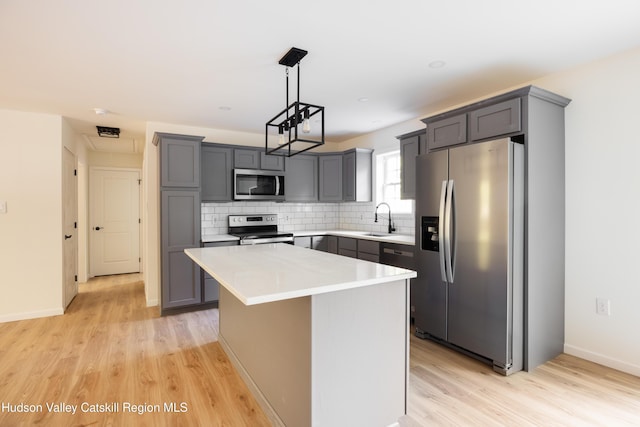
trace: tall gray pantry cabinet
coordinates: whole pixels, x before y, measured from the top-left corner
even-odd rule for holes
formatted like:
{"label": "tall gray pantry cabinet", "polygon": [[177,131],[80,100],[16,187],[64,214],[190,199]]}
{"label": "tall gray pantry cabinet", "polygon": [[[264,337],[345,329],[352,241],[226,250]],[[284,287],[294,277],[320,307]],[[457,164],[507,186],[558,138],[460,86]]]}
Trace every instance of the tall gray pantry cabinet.
{"label": "tall gray pantry cabinet", "polygon": [[184,249],[200,246],[201,227],[200,222],[200,151],[201,143],[204,137],[199,137],[159,133],[154,134],[153,143],[159,147],[160,173],[161,252],[161,310],[163,314],[178,307],[200,304],[202,300],[201,269],[186,256]]}

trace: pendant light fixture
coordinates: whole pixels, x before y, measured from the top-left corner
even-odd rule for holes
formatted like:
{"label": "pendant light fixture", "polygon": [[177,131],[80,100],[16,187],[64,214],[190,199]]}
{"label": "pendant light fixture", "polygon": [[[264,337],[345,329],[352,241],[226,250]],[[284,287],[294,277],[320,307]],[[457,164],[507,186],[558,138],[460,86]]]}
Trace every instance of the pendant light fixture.
{"label": "pendant light fixture", "polygon": [[[308,52],[304,50],[293,47],[280,59],[279,64],[286,66],[286,99],[285,108],[274,117],[266,123],[265,136],[265,150],[266,154],[290,157],[324,144],[324,107],[316,105],[300,102],[300,62]],[[289,105],[289,69],[297,65],[297,87],[296,100]],[[315,117],[313,127],[310,120]]]}

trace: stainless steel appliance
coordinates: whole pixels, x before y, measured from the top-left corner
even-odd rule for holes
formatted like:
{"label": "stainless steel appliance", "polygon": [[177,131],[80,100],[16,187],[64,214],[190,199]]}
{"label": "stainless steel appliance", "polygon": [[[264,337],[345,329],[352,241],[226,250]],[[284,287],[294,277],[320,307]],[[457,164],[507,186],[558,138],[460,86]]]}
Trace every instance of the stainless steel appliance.
{"label": "stainless steel appliance", "polygon": [[294,240],[293,233],[287,232],[278,232],[278,218],[277,214],[252,214],[250,215],[229,215],[228,220],[228,233],[235,236],[240,237],[240,245],[248,245],[270,243],[278,243],[280,242],[292,244]]}
{"label": "stainless steel appliance", "polygon": [[416,336],[440,341],[493,364],[493,369],[506,375],[523,368],[524,196],[524,175],[523,146],[507,138],[428,153],[417,157],[416,235],[419,246],[416,252],[416,267],[418,276],[412,290],[414,295]]}
{"label": "stainless steel appliance", "polygon": [[285,187],[285,183],[284,172],[263,170],[245,169],[234,169],[234,200],[284,200],[285,195],[284,191]]}

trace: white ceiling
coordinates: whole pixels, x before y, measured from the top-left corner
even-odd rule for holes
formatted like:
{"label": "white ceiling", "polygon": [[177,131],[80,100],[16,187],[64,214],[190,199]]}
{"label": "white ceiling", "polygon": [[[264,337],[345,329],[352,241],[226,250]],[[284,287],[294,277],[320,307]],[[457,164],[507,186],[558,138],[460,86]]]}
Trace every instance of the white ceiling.
{"label": "white ceiling", "polygon": [[[72,126],[98,149],[106,144],[95,141],[96,125],[120,127],[122,141],[144,141],[145,123],[151,121],[260,133],[264,132],[265,123],[284,107],[284,66],[278,65],[279,58],[293,46],[310,51],[301,64],[301,101],[325,106],[327,139],[337,142],[416,117],[431,110],[530,81],[541,76],[640,46],[640,0],[543,0],[529,1],[503,0],[328,0],[312,2],[281,0],[58,0],[54,1],[0,0],[0,108],[59,114],[69,118]],[[98,117],[93,108],[105,108],[111,113]],[[441,68],[429,66],[443,60]]]}

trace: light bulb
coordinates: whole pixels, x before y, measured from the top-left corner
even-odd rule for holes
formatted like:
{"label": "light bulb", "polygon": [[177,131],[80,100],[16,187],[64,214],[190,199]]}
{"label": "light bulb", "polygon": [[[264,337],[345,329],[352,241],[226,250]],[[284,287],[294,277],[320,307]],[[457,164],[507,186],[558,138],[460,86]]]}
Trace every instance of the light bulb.
{"label": "light bulb", "polygon": [[283,126],[279,126],[278,131],[279,135],[278,144],[280,145],[284,145],[285,141],[284,134],[284,130]]}
{"label": "light bulb", "polygon": [[311,130],[309,118],[309,113],[308,109],[305,109],[304,112],[304,117],[302,131],[305,133],[310,133]]}

